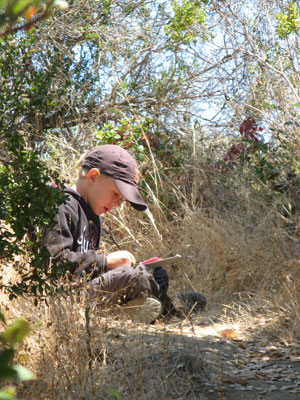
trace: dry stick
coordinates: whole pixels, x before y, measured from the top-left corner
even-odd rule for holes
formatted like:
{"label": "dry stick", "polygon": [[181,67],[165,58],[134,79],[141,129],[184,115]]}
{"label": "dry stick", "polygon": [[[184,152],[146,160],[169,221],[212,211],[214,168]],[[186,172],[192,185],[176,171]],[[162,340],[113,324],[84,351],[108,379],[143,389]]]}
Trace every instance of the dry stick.
{"label": "dry stick", "polygon": [[[138,116],[137,116],[128,96],[124,93],[123,94],[123,95],[128,104],[129,104],[130,108],[136,119],[139,127],[143,133],[148,149],[150,153],[152,163],[154,168],[155,177],[156,179],[155,180],[156,190],[158,194],[158,190],[157,179],[158,179],[161,186],[162,188],[163,186],[158,168],[157,167],[153,153],[151,147],[149,140],[141,124]],[[120,85],[120,81],[118,78],[118,82]]]}
{"label": "dry stick", "polygon": [[249,44],[253,51],[253,52],[247,50],[246,48],[236,49],[235,50],[243,52],[257,59],[262,65],[266,66],[271,70],[274,72],[279,74],[287,83],[291,90],[295,96],[298,102],[300,102],[300,98],[296,90],[291,81],[284,71],[282,69],[278,69],[274,67],[268,62],[258,54],[254,51],[257,49],[255,49],[252,41],[248,33],[247,28],[245,23],[232,9],[230,5],[231,4],[227,4],[228,8],[233,16],[240,22],[244,29],[245,36],[248,41]]}
{"label": "dry stick", "polygon": [[117,218],[119,217],[111,214],[112,219],[118,222],[118,224],[122,226],[132,239],[139,245],[140,245],[140,242],[138,240],[130,230],[126,224],[124,223],[124,219],[122,215],[119,212],[119,216],[121,218]]}
{"label": "dry stick", "polygon": [[85,309],[86,328],[87,336],[87,349],[89,357],[89,363],[88,363],[90,371],[91,376],[92,388],[92,392],[95,397],[94,386],[95,388],[94,381],[92,365],[92,360],[91,341],[90,323],[89,310],[90,312],[90,308],[88,305]]}
{"label": "dry stick", "polygon": [[188,276],[186,272],[184,272],[184,274],[191,286],[194,292],[198,292],[197,291],[193,284]]}
{"label": "dry stick", "polygon": [[[185,317],[185,320],[190,322],[191,328],[194,338],[196,342],[196,346],[199,352],[200,358],[202,363],[201,370],[206,379],[208,379],[208,375],[204,367],[205,365],[205,363],[203,353],[200,347],[194,327],[193,321],[191,315],[195,306],[196,306],[196,303],[195,303],[189,312]],[[180,324],[182,325],[182,321]]]}
{"label": "dry stick", "polygon": [[199,352],[200,357],[202,362],[203,362],[202,369],[202,371],[206,379],[207,378],[208,380],[208,375],[204,367],[204,365],[205,363],[203,354],[198,341],[197,338],[197,336],[194,327],[193,321],[189,314],[188,319],[190,323],[194,338],[196,342],[196,346]]}

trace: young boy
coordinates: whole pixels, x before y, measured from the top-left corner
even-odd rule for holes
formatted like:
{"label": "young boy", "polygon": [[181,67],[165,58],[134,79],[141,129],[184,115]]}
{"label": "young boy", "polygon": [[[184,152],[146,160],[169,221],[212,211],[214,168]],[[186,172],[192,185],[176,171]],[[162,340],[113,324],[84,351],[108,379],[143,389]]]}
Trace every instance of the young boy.
{"label": "young boy", "polygon": [[127,200],[134,208],[143,212],[147,207],[138,190],[137,186],[139,173],[136,162],[132,156],[124,149],[115,145],[104,145],[96,147],[88,152],[81,163],[81,171],[77,181],[72,188],[66,187],[65,192],[68,196],[67,202],[59,207],[55,227],[45,234],[45,242],[54,263],[66,259],[70,264],[70,271],[73,275],[83,277],[88,282],[89,290],[93,297],[98,296],[104,298],[111,303],[115,303],[139,305],[137,317],[141,322],[150,322],[156,319],[162,312],[167,313],[175,310],[166,293],[168,288],[168,274],[160,267],[152,271],[142,264],[136,265],[136,259],[132,253],[125,250],[112,252],[107,255],[98,253],[98,249],[102,231],[101,215],[108,213],[112,208],[119,207],[122,200]]}

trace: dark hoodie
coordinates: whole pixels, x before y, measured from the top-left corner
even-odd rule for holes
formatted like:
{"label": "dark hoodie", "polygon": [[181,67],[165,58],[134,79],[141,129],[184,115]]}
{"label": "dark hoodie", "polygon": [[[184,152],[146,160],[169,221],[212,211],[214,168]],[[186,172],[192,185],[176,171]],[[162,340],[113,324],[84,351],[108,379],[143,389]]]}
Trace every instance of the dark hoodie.
{"label": "dark hoodie", "polygon": [[56,223],[53,229],[45,233],[45,242],[51,256],[53,262],[66,260],[70,262],[70,272],[93,279],[107,271],[107,262],[104,254],[97,253],[100,241],[102,229],[102,225],[101,218],[95,214],[89,206],[77,192],[67,186],[64,191],[69,197],[65,204],[60,205],[55,219]]}

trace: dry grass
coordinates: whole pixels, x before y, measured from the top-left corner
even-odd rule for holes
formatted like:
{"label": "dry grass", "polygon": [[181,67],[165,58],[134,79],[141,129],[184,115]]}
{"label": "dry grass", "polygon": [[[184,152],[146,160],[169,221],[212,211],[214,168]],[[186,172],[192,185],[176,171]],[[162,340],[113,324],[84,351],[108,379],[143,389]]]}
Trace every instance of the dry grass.
{"label": "dry grass", "polygon": [[181,335],[180,330],[174,333],[168,331],[164,324],[157,326],[147,326],[130,322],[121,310],[103,311],[93,304],[86,305],[84,301],[77,302],[70,298],[51,299],[48,306],[44,305],[34,308],[31,301],[27,299],[13,301],[5,313],[13,318],[17,315],[29,320],[34,328],[32,333],[18,355],[18,362],[27,366],[36,374],[37,381],[19,385],[19,396],[27,400],[78,399],[157,399],[161,398],[170,399],[203,399],[201,382],[204,382],[203,359],[197,338]]}
{"label": "dry grass", "polygon": [[[290,341],[299,340],[300,315],[299,292],[300,272],[297,230],[297,215],[284,220],[279,205],[275,202],[266,206],[244,188],[238,193],[228,190],[213,192],[209,186],[199,194],[199,183],[191,185],[192,191],[188,196],[162,176],[164,184],[158,188],[165,193],[172,193],[182,206],[173,212],[172,221],[163,212],[155,193],[151,193],[152,205],[148,213],[141,214],[124,206],[104,219],[105,225],[112,231],[122,248],[132,251],[140,261],[153,256],[163,257],[178,253],[188,257],[181,264],[167,266],[171,283],[170,291],[171,297],[182,291],[200,291],[207,297],[209,305],[217,305],[220,310],[218,321],[237,321],[248,336],[263,335],[270,338]],[[203,362],[199,340],[196,336],[188,337],[179,330],[172,332],[163,324],[148,327],[132,323],[119,311],[115,313],[107,312],[90,303],[89,320],[87,325],[86,304],[70,297],[51,299],[48,306],[44,305],[34,308],[31,299],[17,299],[10,303],[4,292],[0,298],[3,309],[8,318],[22,317],[30,320],[36,328],[19,354],[19,362],[29,367],[38,376],[35,382],[20,386],[20,396],[26,400],[75,399],[205,399],[201,386],[204,379]],[[3,266],[3,280],[14,280],[12,268]],[[115,248],[107,236],[101,248],[109,251]],[[217,202],[227,206],[222,208],[214,206]],[[213,199],[210,205],[206,202],[212,195]]]}

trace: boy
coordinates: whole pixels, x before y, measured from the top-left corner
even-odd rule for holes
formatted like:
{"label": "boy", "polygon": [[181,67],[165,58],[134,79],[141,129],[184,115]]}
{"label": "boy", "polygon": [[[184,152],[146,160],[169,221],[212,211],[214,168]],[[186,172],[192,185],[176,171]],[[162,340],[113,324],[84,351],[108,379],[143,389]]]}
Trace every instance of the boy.
{"label": "boy", "polygon": [[137,210],[144,211],[147,207],[137,188],[139,174],[136,162],[132,156],[124,149],[115,145],[105,145],[96,147],[88,152],[81,163],[81,171],[78,179],[72,188],[66,187],[65,192],[69,197],[66,203],[59,207],[55,227],[45,234],[45,241],[53,261],[66,260],[70,262],[70,273],[86,278],[91,295],[104,297],[108,302],[138,306],[136,316],[141,322],[152,322],[162,313],[173,313],[175,310],[166,293],[168,288],[168,274],[160,267],[156,268],[153,273],[143,264],[135,265],[136,261],[134,255],[126,250],[113,252],[106,255],[97,252],[102,232],[102,224],[100,215],[106,214],[113,208],[120,206],[121,201],[126,200]]}

